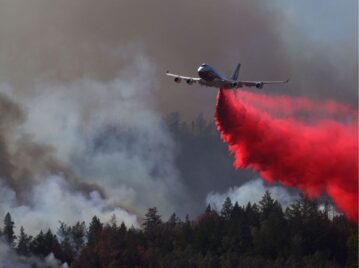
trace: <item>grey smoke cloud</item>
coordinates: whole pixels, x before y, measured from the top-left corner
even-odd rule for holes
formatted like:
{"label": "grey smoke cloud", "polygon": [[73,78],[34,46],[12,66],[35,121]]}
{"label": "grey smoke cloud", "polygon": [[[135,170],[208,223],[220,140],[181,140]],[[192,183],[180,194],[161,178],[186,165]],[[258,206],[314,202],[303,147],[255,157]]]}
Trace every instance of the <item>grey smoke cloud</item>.
{"label": "grey smoke cloud", "polygon": [[178,178],[178,171],[174,165],[175,149],[174,143],[154,105],[153,98],[156,83],[153,78],[154,67],[145,57],[137,56],[133,63],[128,65],[114,80],[103,82],[87,78],[68,83],[36,83],[36,90],[33,95],[17,99],[27,111],[28,116],[23,128],[24,132],[31,134],[37,142],[45,143],[56,149],[56,156],[78,174],[80,174],[84,181],[96,184],[106,189],[108,195],[117,195],[119,191],[130,191],[137,201],[124,199],[123,203],[132,209],[137,208],[143,211],[151,204],[159,207],[163,213],[168,214],[174,210],[177,202],[186,203],[185,194],[182,190],[182,185]]}
{"label": "grey smoke cloud", "polygon": [[[25,225],[33,234],[36,230],[50,228],[55,231],[60,220],[70,223],[80,220],[90,221],[92,216],[96,215],[106,222],[114,213],[119,221],[123,221],[129,226],[140,227],[141,216],[149,206],[157,206],[166,217],[180,206],[184,210],[190,208],[190,202],[179,178],[179,173],[174,163],[176,149],[166,126],[156,111],[152,99],[156,83],[153,79],[153,67],[149,61],[138,52],[138,56],[115,79],[106,82],[85,78],[66,83],[37,81],[31,95],[19,95],[14,88],[5,84],[0,89],[4,107],[14,107],[7,110],[9,120],[3,120],[4,127],[7,121],[15,125],[4,130],[4,151],[1,155],[2,167],[9,166],[10,172],[1,176],[4,181],[3,196],[0,203],[0,214],[11,212],[18,226]],[[20,118],[17,123],[12,117]],[[139,75],[133,77],[133,72]]]}

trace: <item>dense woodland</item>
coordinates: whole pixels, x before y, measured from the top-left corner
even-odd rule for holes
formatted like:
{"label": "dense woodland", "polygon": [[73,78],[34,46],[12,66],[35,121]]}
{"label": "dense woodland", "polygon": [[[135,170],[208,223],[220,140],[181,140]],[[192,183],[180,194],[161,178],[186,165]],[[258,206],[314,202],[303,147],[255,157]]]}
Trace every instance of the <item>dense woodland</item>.
{"label": "dense woodland", "polygon": [[87,226],[83,221],[71,226],[61,221],[57,230],[42,230],[34,237],[27,235],[22,226],[19,234],[15,237],[14,228],[15,224],[12,219],[10,213],[6,213],[1,231],[2,239],[20,255],[44,258],[52,252],[59,261],[68,263],[70,267],[215,267],[357,267],[358,249],[358,230],[357,225],[350,223],[341,215],[330,216],[327,205],[320,209],[317,200],[309,200],[302,196],[294,203],[285,209],[267,191],[259,203],[240,206],[227,198],[224,203],[221,211],[215,211],[209,206],[195,219],[180,220],[174,213],[169,219],[162,219],[156,208],[149,208],[144,218],[141,229],[129,228],[122,223],[118,224],[115,216],[109,223],[103,223],[95,215]]}

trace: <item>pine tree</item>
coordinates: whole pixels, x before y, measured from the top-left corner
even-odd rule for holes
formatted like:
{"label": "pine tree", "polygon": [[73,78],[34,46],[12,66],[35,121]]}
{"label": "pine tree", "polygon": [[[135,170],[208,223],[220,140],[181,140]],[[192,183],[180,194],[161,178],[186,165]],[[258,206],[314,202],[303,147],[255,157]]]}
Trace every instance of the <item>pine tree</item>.
{"label": "pine tree", "polygon": [[30,249],[31,253],[37,256],[43,256],[43,255],[45,251],[45,245],[44,247],[45,237],[43,231],[41,230],[37,236],[31,241],[30,245]]}
{"label": "pine tree", "polygon": [[72,243],[72,247],[76,253],[77,254],[78,254],[82,247],[85,241],[86,227],[85,222],[77,222],[73,227],[72,225],[70,232]]}
{"label": "pine tree", "polygon": [[272,198],[270,192],[266,191],[260,202],[259,201],[261,216],[262,220],[261,225],[253,230],[253,240],[254,246],[257,252],[262,256],[269,258],[277,258],[278,256],[287,245],[288,243],[287,224],[280,204]]}
{"label": "pine tree", "polygon": [[159,215],[156,207],[152,207],[154,208],[149,208],[148,211],[145,215],[144,223],[143,224],[146,233],[153,230],[159,225],[162,223],[161,218],[161,216]]}
{"label": "pine tree", "polygon": [[233,205],[231,200],[228,196],[224,201],[221,212],[221,216],[223,219],[227,221],[230,220],[233,209]]}
{"label": "pine tree", "polygon": [[249,225],[258,227],[259,225],[260,214],[259,210],[257,206],[258,205],[254,203],[252,206],[250,202],[249,202],[246,207],[245,210],[246,216],[247,214],[248,223]]}
{"label": "pine tree", "polygon": [[267,190],[260,201],[259,200],[259,204],[261,215],[262,220],[263,220],[267,219],[270,215],[272,213],[276,213],[281,214],[283,213],[282,208],[279,202],[273,199],[270,192]]}
{"label": "pine tree", "polygon": [[71,235],[71,227],[66,224],[65,223],[60,221],[60,225],[57,231],[57,234],[60,240],[60,244],[63,251],[66,256],[67,260],[71,260],[75,255],[75,251],[73,247],[73,243]]}
{"label": "pine tree", "polygon": [[319,207],[318,202],[316,199],[310,199],[306,197],[303,193],[300,193],[300,199],[299,201],[301,205],[302,212],[302,216],[305,218],[311,219],[315,219],[319,217],[320,216],[318,208]]}
{"label": "pine tree", "polygon": [[16,249],[17,253],[20,255],[28,256],[30,253],[30,243],[32,239],[32,237],[27,235],[24,230],[23,226],[21,226],[20,230],[20,234],[18,238],[18,241]]}
{"label": "pine tree", "polygon": [[89,226],[88,237],[88,244],[91,245],[97,244],[99,242],[101,233],[103,229],[103,225],[98,217],[94,216]]}
{"label": "pine tree", "polygon": [[328,220],[328,216],[326,213],[328,212],[322,213],[321,214],[318,210],[318,202],[315,200],[311,200],[306,197],[303,193],[299,193],[300,199],[295,201],[295,203],[291,205],[286,209],[285,213],[287,217],[290,221],[294,228],[298,228],[302,226],[303,221],[307,222],[316,222],[319,220]]}
{"label": "pine tree", "polygon": [[48,229],[44,236],[44,250],[43,255],[46,256],[53,252],[56,247],[57,247],[58,243],[57,237],[54,235],[50,229]]}
{"label": "pine tree", "polygon": [[212,211],[211,205],[209,204],[208,204],[205,210],[205,213],[211,213]]}
{"label": "pine tree", "polygon": [[119,230],[119,233],[124,234],[127,232],[127,228],[124,222],[121,222],[121,224],[118,230]]}
{"label": "pine tree", "polygon": [[14,223],[12,220],[10,213],[8,212],[5,216],[4,220],[4,224],[3,235],[5,239],[6,242],[11,246],[15,245],[14,244],[14,240],[16,239],[16,237],[14,233]]}

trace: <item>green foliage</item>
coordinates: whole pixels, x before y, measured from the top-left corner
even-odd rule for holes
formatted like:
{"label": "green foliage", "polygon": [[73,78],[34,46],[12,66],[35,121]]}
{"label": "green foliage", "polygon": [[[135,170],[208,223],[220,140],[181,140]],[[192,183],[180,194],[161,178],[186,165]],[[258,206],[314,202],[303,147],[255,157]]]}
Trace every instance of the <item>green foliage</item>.
{"label": "green foliage", "polygon": [[[118,227],[116,217],[112,217],[110,223],[104,224],[94,215],[87,230],[84,222],[78,222],[71,226],[61,222],[56,236],[49,230],[44,234],[42,230],[33,238],[27,235],[21,226],[15,249],[18,254],[28,256],[33,255],[43,258],[53,253],[57,259],[67,263],[73,268],[86,267],[252,267],[333,267],[358,267],[358,226],[348,222],[341,214],[330,219],[326,210],[319,210],[317,201],[309,200],[303,195],[283,213],[281,205],[267,191],[258,205],[249,203],[243,207],[227,198],[219,214],[209,204],[204,212],[192,221],[187,217],[184,222],[173,213],[166,222],[163,222],[156,208],[149,208],[143,221],[143,229],[127,228],[123,222]],[[6,218],[7,228],[5,233],[10,234],[14,224],[9,213]]]}

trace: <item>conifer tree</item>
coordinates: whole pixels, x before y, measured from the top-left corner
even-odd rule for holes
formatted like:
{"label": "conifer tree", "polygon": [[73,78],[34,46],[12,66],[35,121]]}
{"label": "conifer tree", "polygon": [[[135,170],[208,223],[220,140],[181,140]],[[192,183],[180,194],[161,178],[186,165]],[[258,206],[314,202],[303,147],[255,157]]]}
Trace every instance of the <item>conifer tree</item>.
{"label": "conifer tree", "polygon": [[44,255],[45,249],[45,245],[44,247],[45,241],[45,237],[43,231],[41,230],[37,236],[31,241],[30,245],[30,249],[31,253],[37,256],[39,256]]}
{"label": "conifer tree", "polygon": [[273,199],[270,192],[267,190],[260,201],[259,202],[259,206],[262,220],[263,220],[267,219],[270,215],[272,213],[282,214],[282,208],[279,202]]}
{"label": "conifer tree", "polygon": [[211,205],[209,204],[208,204],[205,210],[205,213],[211,213],[212,211]]}
{"label": "conifer tree", "polygon": [[224,202],[222,208],[221,212],[221,216],[224,220],[228,221],[230,219],[233,209],[233,205],[231,199],[228,197],[227,197]]}
{"label": "conifer tree", "polygon": [[93,245],[91,244],[96,244],[99,242],[101,233],[103,228],[103,225],[98,217],[94,216],[89,226],[88,235],[88,244]]}
{"label": "conifer tree", "polygon": [[147,214],[146,212],[145,217],[143,225],[146,232],[151,231],[157,226],[161,224],[162,223],[161,218],[161,216],[159,215],[156,207],[152,207],[154,208],[149,208]]}
{"label": "conifer tree", "polygon": [[120,227],[119,228],[119,232],[122,234],[126,233],[127,229],[127,228],[124,222],[122,220]]}
{"label": "conifer tree", "polygon": [[20,234],[18,238],[18,242],[17,245],[16,250],[19,255],[23,255],[26,256],[30,254],[30,243],[32,239],[32,237],[26,234],[22,225],[20,229]]}
{"label": "conifer tree", "polygon": [[14,241],[16,238],[14,231],[14,223],[12,220],[10,213],[9,212],[5,215],[4,222],[4,226],[3,233],[2,233],[4,237],[6,242],[11,246],[14,246]]}

